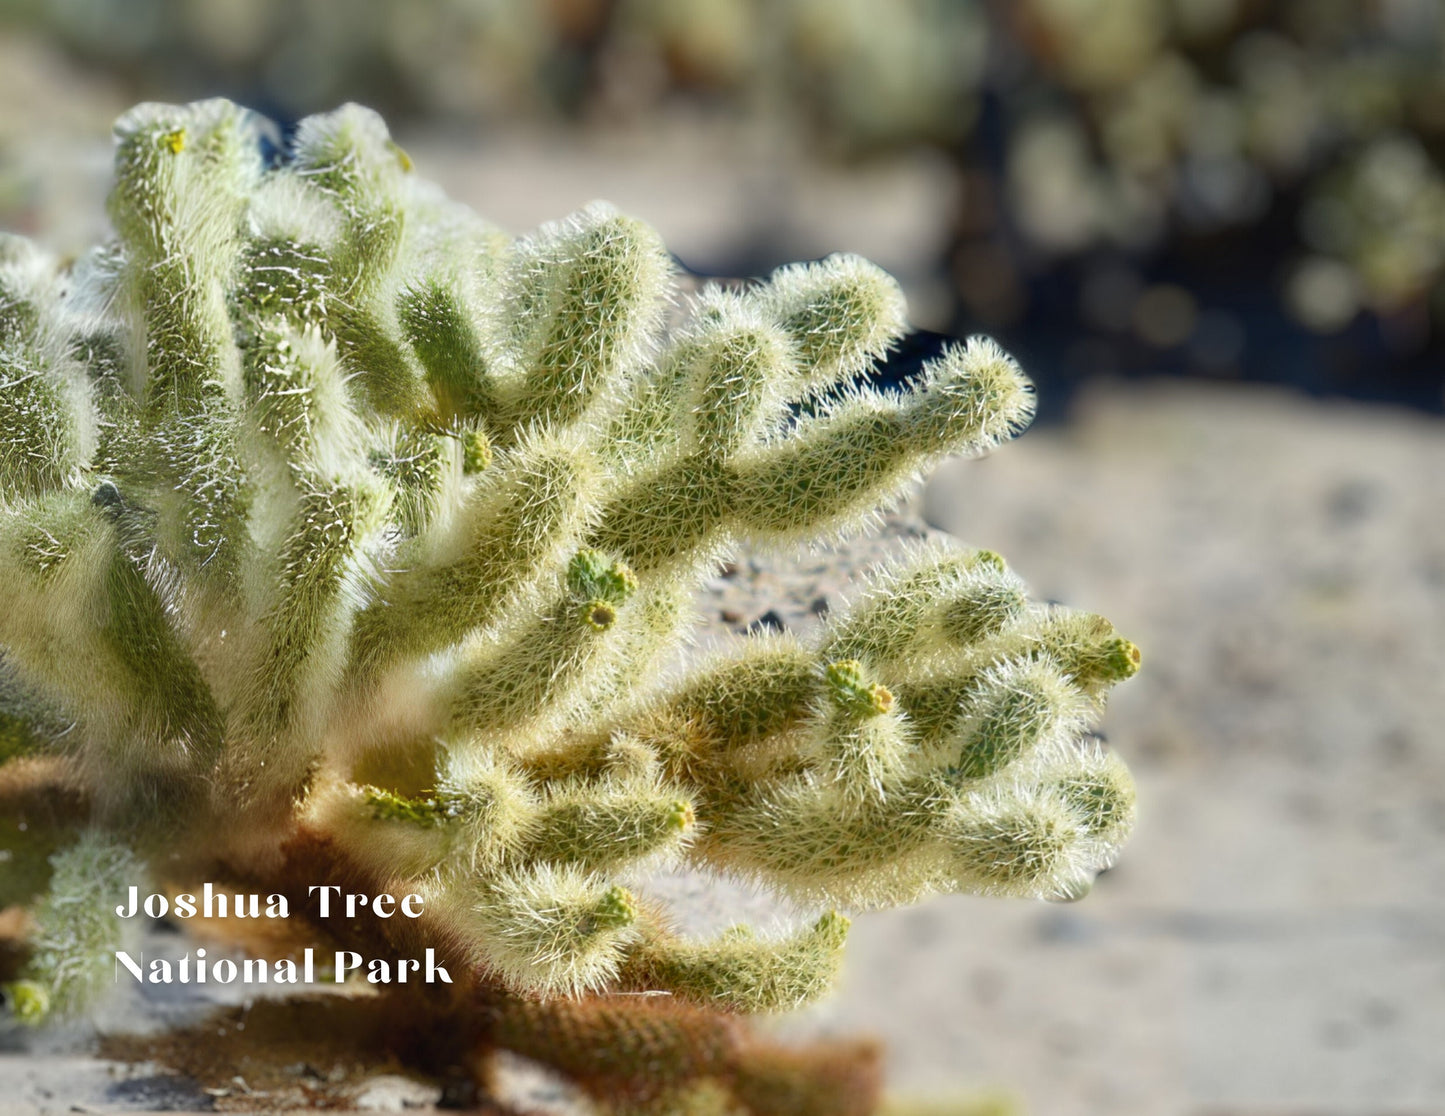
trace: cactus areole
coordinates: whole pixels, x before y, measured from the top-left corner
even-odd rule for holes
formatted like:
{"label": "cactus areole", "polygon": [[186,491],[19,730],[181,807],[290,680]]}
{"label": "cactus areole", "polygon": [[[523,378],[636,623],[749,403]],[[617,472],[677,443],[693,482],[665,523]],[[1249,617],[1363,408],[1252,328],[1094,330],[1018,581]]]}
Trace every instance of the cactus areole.
{"label": "cactus areole", "polygon": [[[829,988],[852,912],[947,892],[1076,898],[1116,853],[1134,816],[1129,772],[1087,733],[1112,685],[1136,671],[1139,652],[1099,616],[1036,603],[995,553],[929,543],[866,577],[813,638],[764,631],[684,663],[695,592],[737,545],[796,547],[861,528],[944,456],[987,452],[1029,422],[1032,390],[1012,359],[983,337],[948,347],[902,392],[865,387],[865,373],[906,331],[904,300],[889,275],[851,255],[785,267],[745,289],[706,289],[675,316],[671,259],[651,228],[600,203],[515,240],[421,181],[376,114],[354,106],[303,120],[283,158],[264,160],[255,119],[229,102],[139,106],[118,121],[110,240],[66,263],[18,237],[0,241],[0,807],[19,817],[4,900],[33,908],[27,967],[10,986],[10,1009],[33,1020],[75,1010],[112,982],[124,905],[214,890],[303,918],[320,886],[391,902],[312,924],[314,945],[446,965],[453,978],[534,1004],[638,990],[739,1012],[788,1010]],[[674,863],[753,883],[812,912],[790,933],[687,938],[646,888],[648,869]]]}

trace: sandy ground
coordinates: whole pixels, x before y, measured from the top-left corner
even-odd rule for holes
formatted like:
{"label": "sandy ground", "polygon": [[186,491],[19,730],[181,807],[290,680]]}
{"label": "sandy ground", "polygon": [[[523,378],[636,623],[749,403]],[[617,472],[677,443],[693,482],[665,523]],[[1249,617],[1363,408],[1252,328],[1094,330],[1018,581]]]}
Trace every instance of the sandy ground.
{"label": "sandy ground", "polygon": [[1145,671],[1120,691],[1104,727],[1141,779],[1141,823],[1119,866],[1080,905],[1051,908],[957,900],[859,922],[849,984],[835,1009],[841,1019],[870,1020],[892,1040],[898,1081],[924,1081],[960,1073],[1016,1083],[1037,1113],[1434,1113],[1445,1111],[1445,684],[1445,517],[1441,517],[1445,432],[1437,423],[1394,411],[1314,403],[1270,390],[1164,386],[1096,390],[1071,428],[1034,433],[986,461],[944,468],[927,492],[926,513],[957,535],[1004,552],[1040,594],[1105,612],[1145,648]]}

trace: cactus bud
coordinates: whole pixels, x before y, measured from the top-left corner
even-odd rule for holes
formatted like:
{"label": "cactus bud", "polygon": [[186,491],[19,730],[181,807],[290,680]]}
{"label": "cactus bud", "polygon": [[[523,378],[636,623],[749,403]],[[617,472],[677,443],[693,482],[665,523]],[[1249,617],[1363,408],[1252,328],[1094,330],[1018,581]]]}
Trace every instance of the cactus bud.
{"label": "cactus bud", "polygon": [[830,696],[839,708],[855,716],[864,717],[888,712],[893,706],[893,694],[880,683],[867,681],[863,665],[856,660],[845,660],[829,663],[826,669],[826,677]]}

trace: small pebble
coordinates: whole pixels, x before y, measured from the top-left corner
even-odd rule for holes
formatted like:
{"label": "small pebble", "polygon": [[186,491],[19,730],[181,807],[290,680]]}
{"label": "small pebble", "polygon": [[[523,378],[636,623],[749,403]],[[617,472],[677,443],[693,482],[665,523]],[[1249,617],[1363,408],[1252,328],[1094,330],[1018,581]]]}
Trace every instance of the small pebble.
{"label": "small pebble", "polygon": [[785,623],[775,610],[770,609],[751,623],[746,630],[749,635],[769,630],[780,632],[785,631]]}

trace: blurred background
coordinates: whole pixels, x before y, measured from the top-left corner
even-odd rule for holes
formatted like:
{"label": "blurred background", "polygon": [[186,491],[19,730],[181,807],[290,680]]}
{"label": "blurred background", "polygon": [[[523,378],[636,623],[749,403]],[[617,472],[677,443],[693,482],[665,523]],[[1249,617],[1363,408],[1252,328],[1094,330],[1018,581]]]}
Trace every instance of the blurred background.
{"label": "blurred background", "polygon": [[[881,1034],[890,1044],[894,1082],[909,1090],[1001,1090],[1030,1114],[1423,1116],[1445,1112],[1445,255],[1445,6],[1437,0],[500,0],[0,0],[0,225],[73,252],[103,234],[110,120],[133,101],[226,95],[277,120],[280,140],[299,117],[353,99],[382,110],[419,172],[516,233],[602,197],[657,226],[685,269],[736,278],[841,249],[864,253],[901,278],[920,331],[879,375],[902,379],[948,335],[990,332],[1018,356],[1039,385],[1041,422],[1020,442],[986,461],[945,466],[909,513],[1008,556],[1041,596],[1106,613],[1145,649],[1145,671],[1121,689],[1104,727],[1141,779],[1141,826],[1120,865],[1077,907],[953,899],[858,920],[843,994],[792,1027]],[[846,550],[802,569],[748,558],[717,614],[743,628],[761,616],[805,628],[818,600],[841,596],[860,552]]]}

